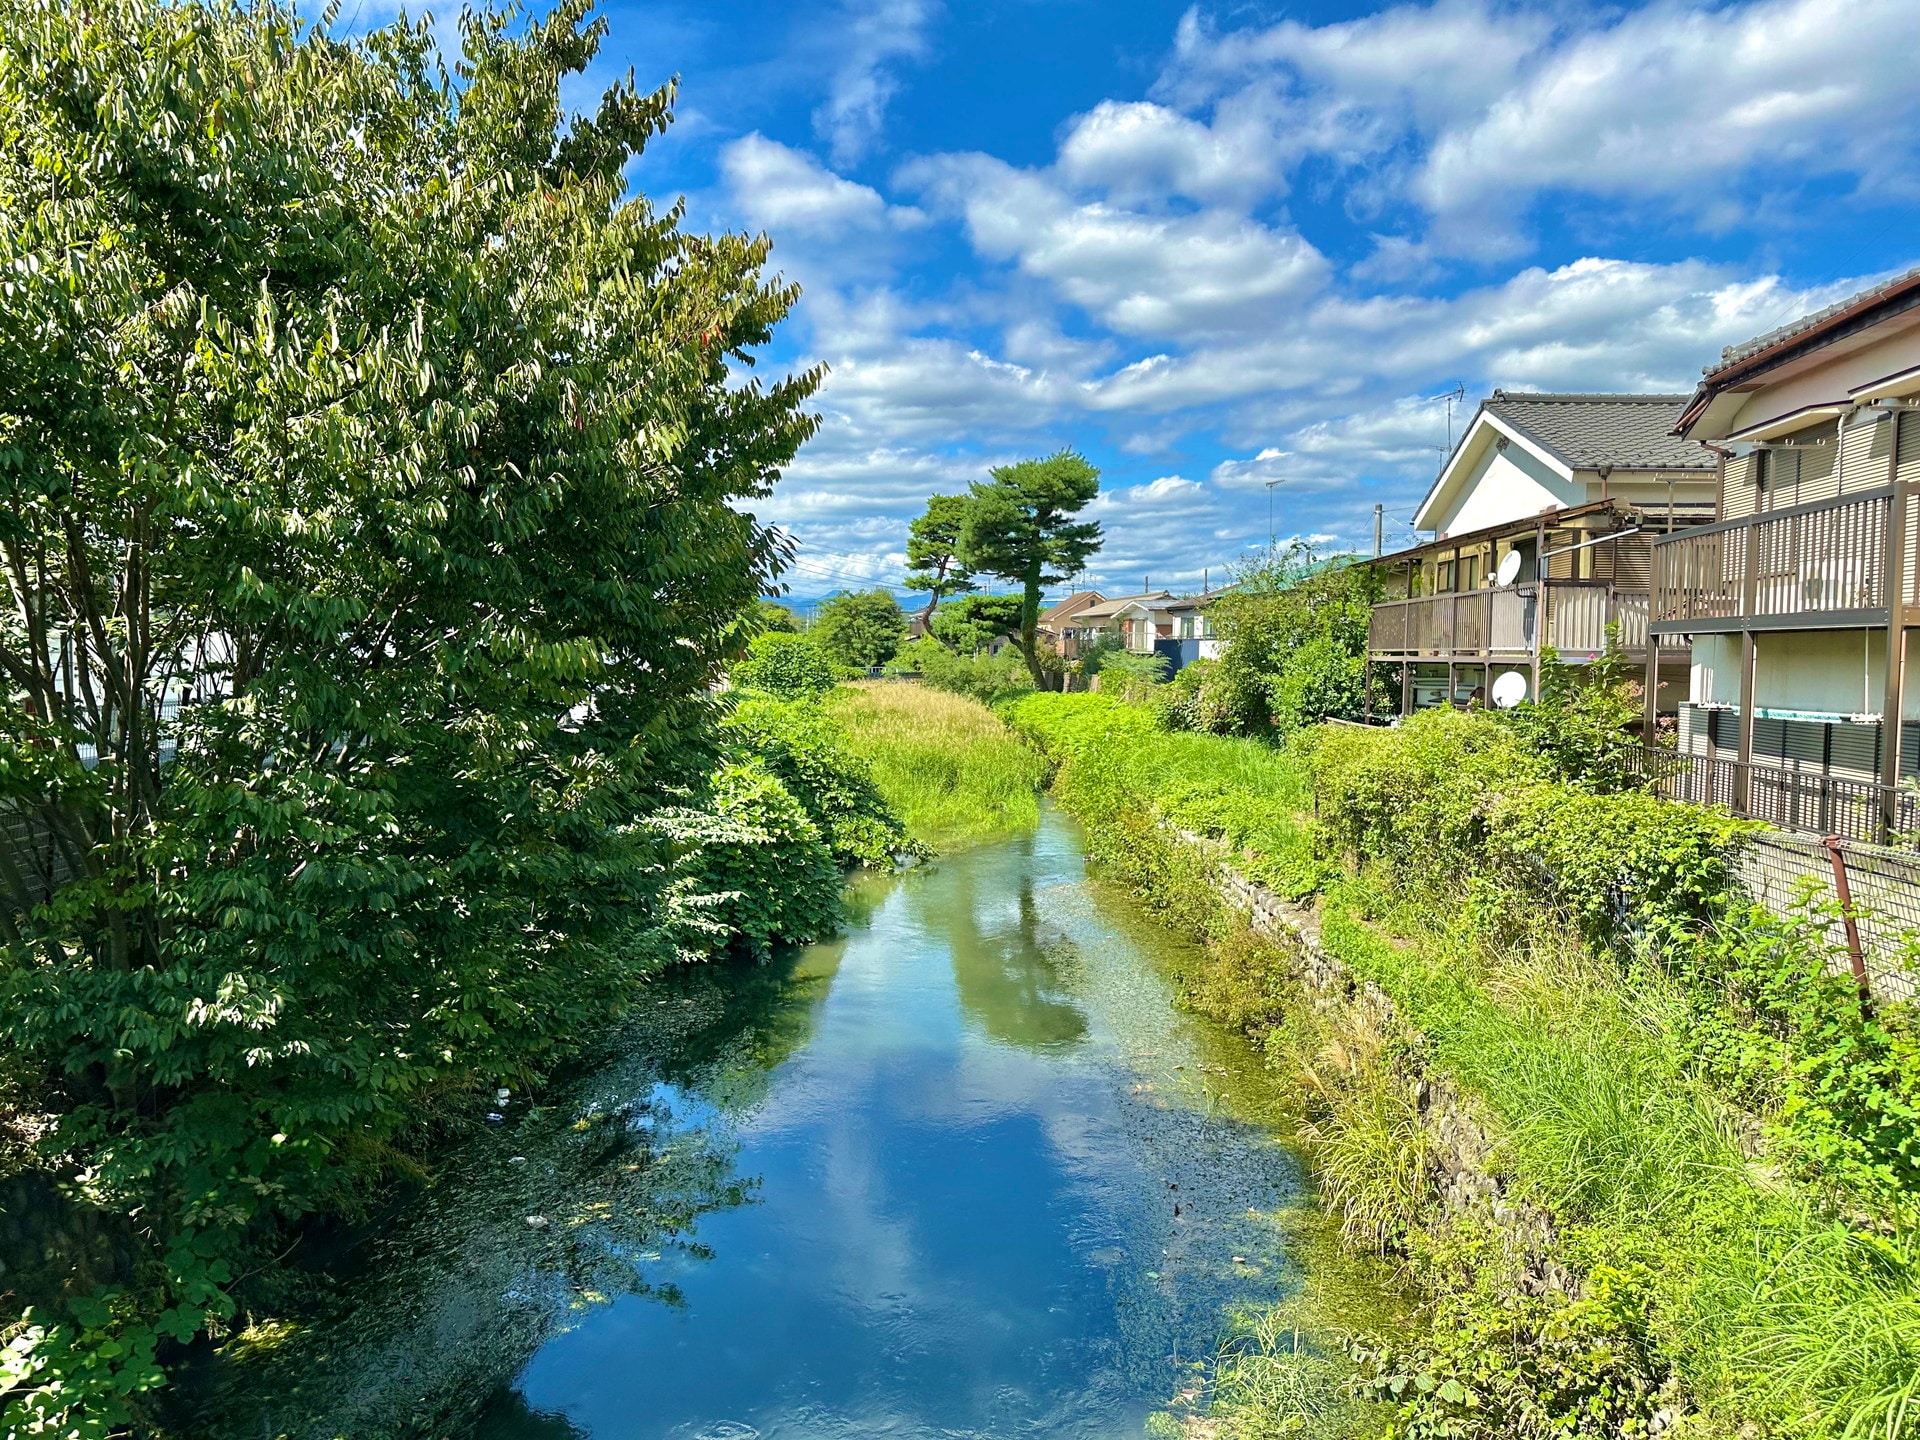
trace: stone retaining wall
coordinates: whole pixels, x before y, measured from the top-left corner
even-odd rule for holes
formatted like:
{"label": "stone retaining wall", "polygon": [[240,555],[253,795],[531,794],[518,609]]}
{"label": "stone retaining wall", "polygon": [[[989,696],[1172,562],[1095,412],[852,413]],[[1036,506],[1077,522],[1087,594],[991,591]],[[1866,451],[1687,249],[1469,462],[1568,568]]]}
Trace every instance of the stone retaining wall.
{"label": "stone retaining wall", "polygon": [[[1432,1178],[1446,1216],[1473,1214],[1484,1219],[1505,1236],[1513,1254],[1524,1261],[1524,1284],[1532,1292],[1574,1290],[1573,1276],[1554,1258],[1556,1237],[1550,1217],[1538,1207],[1509,1198],[1493,1160],[1493,1143],[1463,1096],[1449,1079],[1423,1068],[1409,1076],[1426,1140]],[[1203,853],[1212,861],[1217,890],[1263,936],[1281,942],[1296,958],[1298,978],[1315,1010],[1341,1028],[1377,1036],[1413,1032],[1389,996],[1372,982],[1357,977],[1322,945],[1319,918],[1311,908],[1294,904],[1240,872],[1221,841],[1169,827],[1175,842]]]}

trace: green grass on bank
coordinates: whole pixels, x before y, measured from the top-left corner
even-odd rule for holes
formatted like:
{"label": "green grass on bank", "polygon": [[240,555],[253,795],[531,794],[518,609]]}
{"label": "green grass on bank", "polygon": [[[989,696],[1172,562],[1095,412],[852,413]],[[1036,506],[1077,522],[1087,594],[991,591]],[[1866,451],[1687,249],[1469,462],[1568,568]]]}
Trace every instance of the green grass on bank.
{"label": "green grass on bank", "polygon": [[995,714],[977,701],[920,685],[868,681],[842,687],[828,699],[829,712],[851,748],[871,764],[875,782],[912,837],[937,851],[949,851],[1032,827],[1038,820],[1038,792],[1045,779],[1046,761],[1010,731]]}
{"label": "green grass on bank", "polygon": [[[1517,758],[1452,751],[1444,720],[1410,734],[1338,735],[1320,749],[1159,732],[1146,712],[1094,696],[1032,696],[1009,708],[1010,720],[1059,766],[1055,792],[1087,825],[1090,847],[1176,919],[1211,933],[1216,972],[1191,987],[1197,1004],[1233,1017],[1259,1037],[1313,1119],[1319,1176],[1352,1241],[1396,1254],[1429,1303],[1430,1333],[1410,1345],[1389,1341],[1370,1373],[1472,1403],[1418,1402],[1397,1436],[1642,1435],[1656,1414],[1668,1437],[1898,1437],[1920,1435],[1920,1246],[1900,1214],[1866,1211],[1796,1182],[1792,1166],[1768,1151],[1778,1114],[1747,1114],[1709,1084],[1688,1045],[1688,1027],[1725,998],[1626,950],[1603,953],[1559,917],[1575,912],[1537,891],[1518,850],[1496,851],[1476,817],[1532,783]],[[1314,1008],[1286,985],[1284,952],[1249,946],[1229,932],[1231,917],[1197,902],[1199,867],[1167,845],[1158,820],[1228,840],[1242,869],[1292,894],[1317,893],[1326,948],[1394,998],[1404,1030]],[[1419,1098],[1433,1075],[1451,1079],[1486,1125],[1508,1194],[1540,1207],[1552,1226],[1526,1254],[1446,1208],[1436,1188]],[[1222,1365],[1221,1438],[1316,1431],[1246,1398],[1264,1361],[1252,1352]],[[1552,835],[1554,797],[1535,788],[1540,845],[1575,853],[1616,843],[1594,823],[1609,800],[1568,794],[1562,824],[1582,834]],[[1584,1280],[1571,1303],[1529,1293],[1533,1276],[1557,1266]],[[1377,821],[1313,810],[1368,800],[1366,765],[1380,794]],[[1327,835],[1363,837],[1340,864]],[[1397,747],[1438,757],[1426,774]]]}

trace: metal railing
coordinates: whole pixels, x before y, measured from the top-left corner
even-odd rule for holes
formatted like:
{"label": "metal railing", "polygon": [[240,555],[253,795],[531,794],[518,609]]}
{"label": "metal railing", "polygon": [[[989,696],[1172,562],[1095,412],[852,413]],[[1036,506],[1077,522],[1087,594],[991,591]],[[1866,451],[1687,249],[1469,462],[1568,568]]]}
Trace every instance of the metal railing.
{"label": "metal railing", "polygon": [[1920,833],[1920,798],[1913,790],[1885,786],[1878,782],[1789,767],[1659,749],[1643,749],[1632,754],[1631,767],[1665,798],[1721,807],[1785,829],[1879,844]]}
{"label": "metal railing", "polygon": [[1886,580],[1886,535],[1893,490],[1881,489],[1694,528],[1654,540],[1653,622],[1663,624],[1884,609],[1888,603]]}

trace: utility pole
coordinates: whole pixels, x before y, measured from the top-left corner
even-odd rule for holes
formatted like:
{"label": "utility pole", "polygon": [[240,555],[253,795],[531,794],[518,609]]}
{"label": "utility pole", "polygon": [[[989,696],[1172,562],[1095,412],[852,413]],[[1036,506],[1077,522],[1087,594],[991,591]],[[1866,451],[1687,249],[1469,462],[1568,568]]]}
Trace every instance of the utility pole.
{"label": "utility pole", "polygon": [[1380,503],[1376,503],[1373,508],[1373,558],[1380,558],[1383,553],[1383,524],[1384,506]]}

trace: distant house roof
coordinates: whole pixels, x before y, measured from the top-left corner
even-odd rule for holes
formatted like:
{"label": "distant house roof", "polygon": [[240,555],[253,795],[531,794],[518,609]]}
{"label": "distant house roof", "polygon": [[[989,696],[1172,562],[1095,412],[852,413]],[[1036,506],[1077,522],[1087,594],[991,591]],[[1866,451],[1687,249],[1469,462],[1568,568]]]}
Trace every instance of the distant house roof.
{"label": "distant house roof", "polygon": [[1155,607],[1174,598],[1170,591],[1163,590],[1155,592],[1145,592],[1138,594],[1118,597],[1084,608],[1073,618],[1090,620],[1110,618],[1131,606]]}
{"label": "distant house roof", "polygon": [[1235,589],[1235,585],[1227,585],[1196,595],[1184,597],[1164,607],[1171,612],[1195,611],[1206,608],[1217,599]]}
{"label": "distant house roof", "polygon": [[1103,603],[1104,598],[1099,592],[1090,590],[1076,593],[1050,606],[1037,617],[1037,625],[1044,629],[1056,625],[1082,612],[1090,606]]}
{"label": "distant house roof", "polygon": [[1675,437],[1671,433],[1689,396],[1665,394],[1556,394],[1496,390],[1480,407],[1526,435],[1572,469],[1596,469],[1603,466],[1632,470],[1715,470],[1716,458],[1701,446]]}

